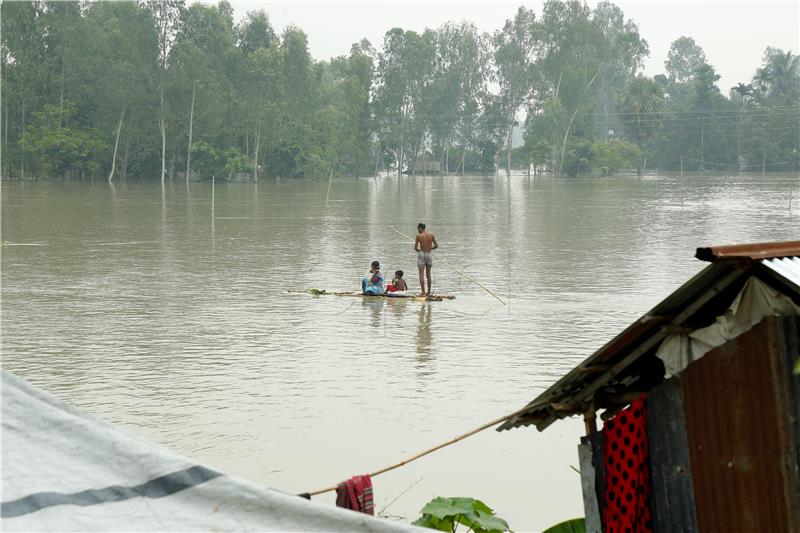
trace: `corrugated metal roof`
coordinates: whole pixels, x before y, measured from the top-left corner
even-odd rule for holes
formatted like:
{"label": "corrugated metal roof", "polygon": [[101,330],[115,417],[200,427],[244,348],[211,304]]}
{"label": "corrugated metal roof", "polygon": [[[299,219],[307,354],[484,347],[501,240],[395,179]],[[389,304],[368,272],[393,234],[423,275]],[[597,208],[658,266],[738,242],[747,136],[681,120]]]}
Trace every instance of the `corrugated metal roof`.
{"label": "corrugated metal roof", "polygon": [[751,259],[755,260],[760,259],[783,257],[800,256],[800,241],[785,241],[781,242],[758,243],[718,246],[698,248],[696,252],[696,257],[701,260],[712,261],[723,259]]}
{"label": "corrugated metal roof", "polygon": [[800,257],[793,257],[789,258],[764,259],[760,262],[767,267],[793,283],[798,287],[800,287]]}
{"label": "corrugated metal roof", "polygon": [[[800,286],[782,273],[784,262],[770,262],[750,259],[748,255],[738,255],[736,261],[714,261],[635,322],[590,356],[531,402],[524,411],[512,417],[498,428],[499,431],[535,424],[540,431],[559,419],[585,412],[592,407],[613,413],[628,402],[627,397],[634,393],[648,391],[663,381],[664,373],[663,363],[655,355],[656,349],[667,335],[686,329],[691,330],[707,325],[725,310],[748,278],[753,275],[765,277],[800,303]],[[800,241],[794,241],[790,247],[785,243],[772,243],[724,247],[698,248],[698,257],[702,250],[716,250],[723,257],[734,257],[727,250],[736,249],[753,253],[757,250],[768,251],[793,250],[795,256],[785,263],[790,267],[800,262]]]}

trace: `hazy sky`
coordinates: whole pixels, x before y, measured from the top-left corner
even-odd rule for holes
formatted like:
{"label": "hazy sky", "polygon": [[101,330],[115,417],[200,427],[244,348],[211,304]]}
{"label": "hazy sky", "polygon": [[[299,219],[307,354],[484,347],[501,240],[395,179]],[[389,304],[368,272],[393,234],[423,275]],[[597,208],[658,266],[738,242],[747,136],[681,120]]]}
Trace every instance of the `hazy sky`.
{"label": "hazy sky", "polygon": [[[798,53],[800,46],[800,0],[768,1],[668,1],[640,0],[615,2],[639,27],[640,35],[649,42],[650,54],[645,61],[644,72],[649,75],[661,73],[671,42],[681,36],[691,36],[704,50],[709,62],[721,76],[718,85],[724,94],[736,83],[750,80],[761,61],[765,47],[771,46]],[[421,31],[426,27],[434,28],[448,21],[458,22],[466,20],[474,23],[480,31],[493,31],[502,27],[505,20],[513,16],[519,5],[526,5],[540,14],[542,2],[396,2],[375,0],[358,2],[318,1],[279,2],[246,0],[231,0],[238,20],[248,11],[263,9],[267,12],[273,26],[279,33],[289,24],[296,24],[308,34],[311,55],[318,61],[349,53],[351,44],[363,38],[369,39],[376,48],[380,48],[384,33],[392,27]],[[590,0],[589,5],[594,6],[598,2]]]}

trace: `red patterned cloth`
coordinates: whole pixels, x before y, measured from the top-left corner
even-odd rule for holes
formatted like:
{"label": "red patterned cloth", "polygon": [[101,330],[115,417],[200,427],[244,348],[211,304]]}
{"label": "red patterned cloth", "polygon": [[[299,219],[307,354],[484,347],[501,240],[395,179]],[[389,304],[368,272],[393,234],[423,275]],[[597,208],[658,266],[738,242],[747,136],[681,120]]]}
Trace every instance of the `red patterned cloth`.
{"label": "red patterned cloth", "polygon": [[374,516],[373,492],[370,475],[361,475],[353,477],[346,481],[339,483],[336,490],[337,494],[336,503],[338,507],[346,508]]}
{"label": "red patterned cloth", "polygon": [[650,473],[647,428],[647,412],[644,395],[604,424],[605,497],[603,517],[603,532],[608,533],[648,533],[653,531],[649,504],[650,496]]}

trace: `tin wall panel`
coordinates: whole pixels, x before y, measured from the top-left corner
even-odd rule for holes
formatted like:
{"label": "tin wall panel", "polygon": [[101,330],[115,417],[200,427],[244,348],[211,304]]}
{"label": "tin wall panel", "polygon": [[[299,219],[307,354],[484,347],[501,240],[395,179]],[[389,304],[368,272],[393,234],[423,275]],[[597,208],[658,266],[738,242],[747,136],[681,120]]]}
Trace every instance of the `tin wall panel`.
{"label": "tin wall panel", "polygon": [[654,389],[647,398],[649,451],[651,468],[651,505],[654,532],[676,532],[693,533],[698,531],[685,419],[684,415],[682,387],[679,377],[673,377]]}
{"label": "tin wall panel", "polygon": [[798,531],[796,520],[796,479],[785,371],[779,357],[778,340],[779,318],[768,318],[737,338],[715,349],[687,367],[680,377],[683,385],[684,408],[698,527],[701,532],[760,531]]}
{"label": "tin wall panel", "polygon": [[783,366],[781,372],[787,387],[787,392],[789,411],[789,416],[791,424],[790,430],[795,461],[794,466],[795,499],[792,507],[794,511],[794,531],[800,531],[800,375],[794,374],[794,369],[800,356],[800,316],[788,316],[779,319],[779,342],[778,347],[780,360]]}
{"label": "tin wall panel", "polygon": [[597,497],[598,505],[598,509],[601,519],[605,510],[605,477],[604,434],[601,430],[583,438],[581,442],[587,442],[590,446],[592,450],[592,462],[595,472],[595,490]]}
{"label": "tin wall panel", "polygon": [[596,471],[594,465],[593,452],[592,447],[587,438],[581,438],[582,442],[578,447],[578,451],[583,499],[584,509],[585,525],[587,533],[602,533],[602,521],[596,484]]}

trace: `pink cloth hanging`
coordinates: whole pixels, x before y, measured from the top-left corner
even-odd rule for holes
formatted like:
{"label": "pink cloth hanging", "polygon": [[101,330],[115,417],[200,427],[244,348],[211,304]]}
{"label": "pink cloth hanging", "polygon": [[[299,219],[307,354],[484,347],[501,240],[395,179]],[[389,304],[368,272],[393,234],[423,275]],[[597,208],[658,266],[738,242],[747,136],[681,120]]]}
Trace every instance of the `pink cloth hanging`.
{"label": "pink cloth hanging", "polygon": [[374,516],[373,490],[370,475],[358,475],[338,484],[336,491],[337,493],[336,503],[337,507],[346,508]]}

